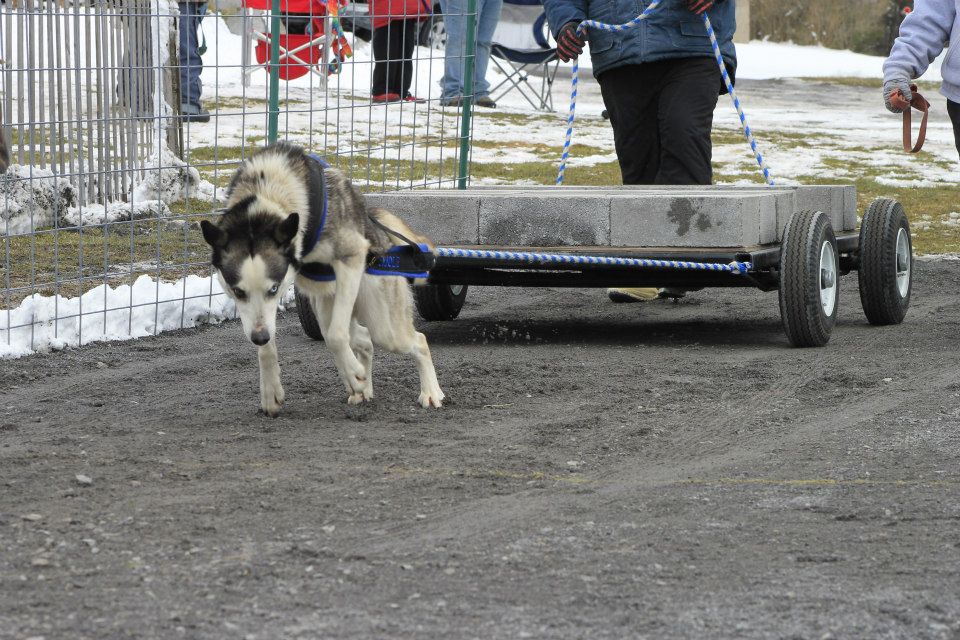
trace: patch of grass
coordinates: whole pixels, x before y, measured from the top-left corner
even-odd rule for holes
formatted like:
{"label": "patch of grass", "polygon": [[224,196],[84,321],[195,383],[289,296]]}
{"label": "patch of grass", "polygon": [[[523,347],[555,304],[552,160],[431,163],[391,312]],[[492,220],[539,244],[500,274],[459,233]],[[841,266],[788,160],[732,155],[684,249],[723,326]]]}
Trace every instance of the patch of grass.
{"label": "patch of grass", "polygon": [[[86,227],[80,230],[51,229],[39,231],[34,235],[0,238],[0,250],[10,253],[8,299],[0,298],[4,306],[15,306],[24,298],[36,292],[46,295],[57,293],[73,298],[93,287],[106,282],[112,286],[130,283],[144,273],[169,279],[176,279],[188,273],[206,273],[209,251],[200,234],[187,224],[176,225],[166,221],[135,221],[111,224],[105,227]],[[204,209],[194,210],[194,214],[209,213],[210,203],[204,203]],[[2,286],[8,286],[5,277]]]}
{"label": "patch of grass", "polygon": [[[858,210],[862,213],[872,201],[879,197],[894,198],[903,205],[909,219],[916,220],[921,217],[942,220],[950,213],[960,210],[960,186],[946,186],[935,188],[891,187],[882,185],[871,179],[860,178],[854,181],[858,191]],[[913,227],[912,232],[915,254],[925,254],[960,253],[960,227],[951,227],[935,221],[927,228]]]}
{"label": "patch of grass", "polygon": [[268,100],[264,99],[247,96],[221,96],[213,100],[206,100],[202,101],[202,106],[212,113],[225,110],[248,110],[254,107],[259,107],[265,111],[269,104]]}
{"label": "patch of grass", "polygon": [[188,164],[201,167],[224,163],[234,163],[249,157],[263,148],[263,145],[254,143],[243,146],[197,146],[188,148],[185,159]]}
{"label": "patch of grass", "polygon": [[[874,89],[878,90],[882,89],[883,82],[882,78],[837,77],[804,77],[799,80],[812,83],[836,85],[850,87],[854,87]],[[939,90],[939,83],[927,81],[919,81],[917,84],[921,92]]]}

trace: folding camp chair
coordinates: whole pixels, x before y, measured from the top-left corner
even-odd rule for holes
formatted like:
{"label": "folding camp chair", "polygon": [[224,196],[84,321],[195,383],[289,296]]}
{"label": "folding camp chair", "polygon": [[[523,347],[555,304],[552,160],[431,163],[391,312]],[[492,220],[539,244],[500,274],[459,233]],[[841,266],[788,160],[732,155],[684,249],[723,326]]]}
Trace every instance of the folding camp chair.
{"label": "folding camp chair", "polygon": [[[555,47],[551,46],[545,14],[540,0],[503,0],[503,7],[500,21],[494,34],[491,50],[491,58],[496,66],[507,77],[490,91],[495,102],[515,89],[537,110],[553,110],[552,87],[559,65],[559,59]],[[540,78],[539,87],[530,82],[531,71]],[[505,89],[498,95],[493,95],[506,85]]]}
{"label": "folding camp chair", "polygon": [[[280,50],[278,76],[284,80],[291,80],[312,73],[319,75],[322,84],[328,75],[338,73],[345,59],[352,55],[352,50],[339,24],[338,13],[345,0],[281,0],[281,23],[283,32],[276,35]],[[272,34],[263,26],[271,23],[268,14],[272,6],[272,0],[243,0],[244,9],[264,12],[262,19],[248,22],[251,26],[244,30],[244,84],[248,84],[249,77],[255,70],[249,63],[250,42],[254,43],[254,52],[257,62],[269,71]]]}

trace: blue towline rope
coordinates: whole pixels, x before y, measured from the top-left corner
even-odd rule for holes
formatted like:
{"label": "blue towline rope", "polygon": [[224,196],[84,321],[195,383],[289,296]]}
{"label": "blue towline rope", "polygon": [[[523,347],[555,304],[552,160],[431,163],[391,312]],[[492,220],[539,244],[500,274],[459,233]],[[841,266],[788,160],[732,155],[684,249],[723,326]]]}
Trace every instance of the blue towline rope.
{"label": "blue towline rope", "polygon": [[563,264],[675,269],[723,272],[739,275],[748,273],[753,267],[751,262],[711,263],[635,258],[538,253],[534,252],[519,252],[496,250],[483,250],[448,247],[436,247],[435,254],[440,257],[476,259],[496,259],[528,264]]}
{"label": "blue towline rope", "polygon": [[[724,81],[740,119],[745,137],[753,152],[766,182],[771,186],[775,185],[763,156],[759,149],[741,104],[736,94],[711,23],[705,11],[702,18]],[[562,187],[572,138],[578,89],[579,59],[574,59],[572,70],[572,86],[570,107],[567,122],[567,129],[556,184]],[[581,22],[577,29],[578,33],[583,33],[588,27],[604,31],[621,32],[634,28],[651,15],[661,4],[662,0],[653,0],[649,6],[639,15],[629,22],[617,25],[588,20]]]}
{"label": "blue towline rope", "polygon": [[735,107],[742,125],[744,135],[752,150],[766,182],[771,186],[775,186],[775,182],[772,178],[769,169],[766,165],[764,157],[760,151],[747,120],[747,117],[738,98],[720,49],[714,30],[706,12],[701,15],[708,35],[726,87]]}

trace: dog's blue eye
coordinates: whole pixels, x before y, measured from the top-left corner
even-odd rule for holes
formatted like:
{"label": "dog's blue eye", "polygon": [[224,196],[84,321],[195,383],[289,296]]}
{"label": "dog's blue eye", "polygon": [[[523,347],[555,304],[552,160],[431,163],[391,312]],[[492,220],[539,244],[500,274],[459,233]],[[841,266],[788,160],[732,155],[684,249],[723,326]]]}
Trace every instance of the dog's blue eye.
{"label": "dog's blue eye", "polygon": [[246,296],[246,294],[242,289],[238,288],[234,288],[233,291],[234,295],[239,299],[243,300]]}
{"label": "dog's blue eye", "polygon": [[279,283],[273,286],[269,291],[269,295],[274,295],[278,292],[279,288]]}

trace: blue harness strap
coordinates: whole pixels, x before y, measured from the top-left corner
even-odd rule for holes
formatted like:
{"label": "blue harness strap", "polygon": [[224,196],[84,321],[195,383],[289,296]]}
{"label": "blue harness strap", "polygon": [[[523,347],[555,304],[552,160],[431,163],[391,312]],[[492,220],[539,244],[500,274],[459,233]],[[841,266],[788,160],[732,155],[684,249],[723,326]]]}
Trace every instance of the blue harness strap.
{"label": "blue harness strap", "polygon": [[[367,259],[366,274],[381,276],[397,276],[415,279],[428,277],[430,269],[436,260],[427,244],[415,245],[392,246],[383,254],[370,254]],[[324,170],[330,168],[330,164],[317,154],[307,153],[308,157],[317,162],[321,168],[322,204],[321,216],[316,232],[304,247],[302,255],[308,255],[318,243],[324,227],[328,210],[328,192]],[[328,264],[313,262],[301,264],[299,274],[306,278],[318,282],[327,282],[335,280],[335,274],[332,267]]]}
{"label": "blue harness strap", "polygon": [[[382,254],[370,254],[367,259],[366,273],[375,276],[397,276],[412,279],[428,278],[429,270],[435,262],[435,257],[428,246],[422,243],[417,248],[408,245],[392,247]],[[327,282],[335,280],[335,273],[330,265],[322,263],[307,263],[302,265],[299,275],[316,282]]]}
{"label": "blue harness strap", "polygon": [[[397,276],[415,279],[428,277],[430,269],[436,261],[428,245],[423,244],[415,245],[393,246],[382,254],[370,254],[367,258],[366,274],[380,276]],[[328,192],[324,170],[330,168],[330,164],[317,154],[307,153],[308,157],[317,162],[321,168],[322,207],[320,219],[316,232],[303,247],[303,255],[309,254],[318,243],[324,227],[328,210]],[[298,274],[315,282],[327,282],[335,280],[335,273],[329,264],[313,262],[302,264]]]}
{"label": "blue harness strap", "polygon": [[328,211],[328,192],[325,174],[325,170],[330,168],[330,164],[317,154],[312,153],[308,153],[307,156],[318,163],[321,168],[320,172],[322,208],[319,223],[313,237],[308,239],[303,248],[303,255],[309,254],[317,244],[324,229],[326,219]]}

